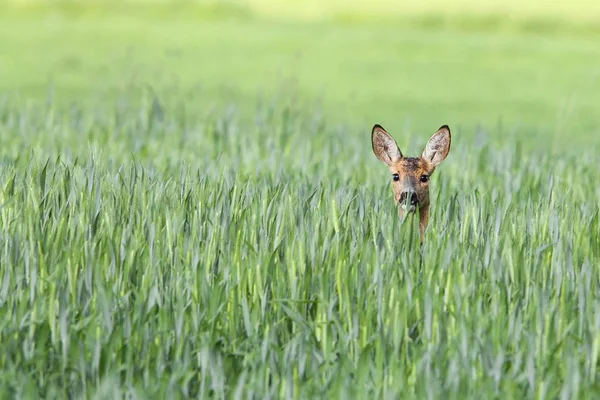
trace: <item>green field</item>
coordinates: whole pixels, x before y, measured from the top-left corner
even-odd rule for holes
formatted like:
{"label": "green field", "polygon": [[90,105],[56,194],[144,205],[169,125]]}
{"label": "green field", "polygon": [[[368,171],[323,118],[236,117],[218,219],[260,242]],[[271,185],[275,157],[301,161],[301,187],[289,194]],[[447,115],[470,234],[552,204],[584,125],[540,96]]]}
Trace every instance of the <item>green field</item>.
{"label": "green field", "polygon": [[[599,131],[600,69],[600,6],[577,0],[573,3],[531,1],[526,9],[517,2],[436,1],[424,7],[405,2],[281,2],[254,0],[247,2],[64,2],[4,1],[0,19],[0,398],[334,398],[563,399],[600,397],[600,216]],[[399,221],[392,200],[389,172],[371,153],[370,128],[380,122],[396,138],[405,155],[419,155],[429,136],[444,123],[452,128],[452,149],[431,179],[432,215],[423,245],[419,246],[417,226]]]}

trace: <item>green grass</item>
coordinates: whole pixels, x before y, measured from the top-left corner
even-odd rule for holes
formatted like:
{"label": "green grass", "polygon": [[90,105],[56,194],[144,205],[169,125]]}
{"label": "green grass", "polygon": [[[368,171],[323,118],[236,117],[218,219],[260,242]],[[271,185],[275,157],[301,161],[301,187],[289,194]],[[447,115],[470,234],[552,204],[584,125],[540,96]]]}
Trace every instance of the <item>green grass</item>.
{"label": "green grass", "polygon": [[[596,33],[578,25],[586,16],[559,19],[556,30],[527,30],[528,13],[516,15],[524,24],[486,26],[485,15],[470,16],[473,25],[461,26],[466,0],[446,16],[450,22],[441,26],[419,9],[420,23],[378,26],[335,7],[320,9],[313,3],[296,19],[261,2],[223,8],[189,4],[178,11],[159,2],[141,7],[137,16],[125,16],[114,3],[9,6],[0,17],[0,340],[0,398],[419,398],[477,399],[508,398],[598,398],[600,333],[600,184],[597,130],[598,54]],[[432,132],[446,122],[452,129],[452,149],[431,179],[432,214],[424,245],[419,247],[416,221],[401,224],[394,209],[388,170],[372,154],[369,129],[375,121],[387,127],[406,155],[418,155]]]}
{"label": "green grass", "polygon": [[[423,249],[418,248],[416,226],[399,224],[392,202],[389,175],[368,148],[368,131],[359,137],[290,108],[258,109],[255,125],[241,125],[225,110],[184,126],[176,115],[159,114],[151,107],[96,115],[92,126],[84,116],[58,116],[52,106],[27,114],[13,109],[0,117],[0,126],[20,155],[5,158],[0,169],[0,265],[0,332],[3,397],[72,396],[131,392],[144,397],[228,397],[236,394],[300,398],[352,396],[363,397],[524,398],[594,398],[598,396],[598,271],[600,247],[598,155],[590,150],[555,159],[542,152],[525,153],[517,142],[502,148],[487,144],[483,133],[477,146],[458,141],[432,179],[432,218]],[[94,137],[99,144],[71,155],[65,148],[49,159],[34,149],[49,137],[75,144],[79,137]],[[410,155],[424,144],[426,136],[413,137]]]}

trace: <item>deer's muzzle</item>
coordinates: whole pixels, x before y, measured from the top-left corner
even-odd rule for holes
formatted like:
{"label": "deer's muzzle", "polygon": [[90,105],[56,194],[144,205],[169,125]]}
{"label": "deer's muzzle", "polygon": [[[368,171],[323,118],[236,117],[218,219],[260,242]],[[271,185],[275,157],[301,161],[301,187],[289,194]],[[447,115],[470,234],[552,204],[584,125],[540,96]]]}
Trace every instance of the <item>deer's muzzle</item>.
{"label": "deer's muzzle", "polygon": [[401,193],[399,201],[400,207],[405,211],[410,213],[415,211],[417,206],[419,202],[416,192],[412,191],[405,191]]}

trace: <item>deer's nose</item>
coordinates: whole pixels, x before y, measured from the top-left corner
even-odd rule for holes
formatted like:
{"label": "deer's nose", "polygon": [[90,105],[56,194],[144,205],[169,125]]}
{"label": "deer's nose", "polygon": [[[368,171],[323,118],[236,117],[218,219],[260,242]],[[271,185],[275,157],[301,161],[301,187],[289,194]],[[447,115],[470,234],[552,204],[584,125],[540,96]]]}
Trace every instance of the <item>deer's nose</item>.
{"label": "deer's nose", "polygon": [[409,200],[409,204],[413,206],[418,204],[418,199],[415,191],[406,191],[402,192],[400,198],[399,202],[402,203],[406,203],[408,198]]}

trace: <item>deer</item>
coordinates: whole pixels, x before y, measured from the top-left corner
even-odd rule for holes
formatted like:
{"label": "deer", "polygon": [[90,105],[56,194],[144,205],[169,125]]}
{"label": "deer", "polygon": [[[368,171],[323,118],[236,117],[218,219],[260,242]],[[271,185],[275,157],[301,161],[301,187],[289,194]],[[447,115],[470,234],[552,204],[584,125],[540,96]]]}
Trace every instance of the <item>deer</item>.
{"label": "deer", "polygon": [[394,138],[380,125],[376,124],[372,129],[372,148],[375,155],[380,161],[387,165],[392,175],[392,187],[395,204],[397,205],[399,218],[403,221],[410,215],[414,215],[418,207],[419,213],[419,226],[420,242],[423,243],[425,231],[428,225],[430,204],[429,187],[430,179],[436,168],[447,156],[450,150],[451,140],[450,128],[446,125],[441,126],[429,139],[420,157],[404,157]]}

